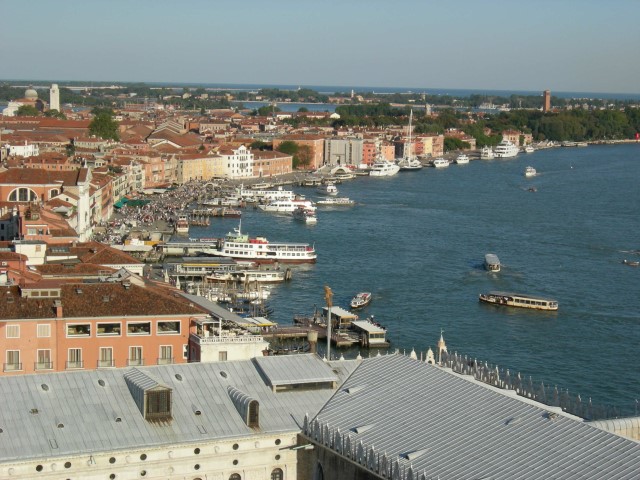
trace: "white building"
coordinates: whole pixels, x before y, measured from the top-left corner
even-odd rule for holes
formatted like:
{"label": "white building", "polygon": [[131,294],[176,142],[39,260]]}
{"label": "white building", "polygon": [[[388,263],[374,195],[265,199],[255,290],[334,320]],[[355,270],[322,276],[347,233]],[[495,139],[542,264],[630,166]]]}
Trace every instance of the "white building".
{"label": "white building", "polygon": [[13,156],[28,157],[37,156],[40,154],[39,150],[39,146],[36,144],[29,144],[25,141],[23,145],[13,145],[7,144],[8,152],[9,156]]}
{"label": "white building", "polygon": [[221,151],[219,154],[223,159],[223,165],[222,172],[225,177],[234,179],[251,178],[255,177],[253,170],[254,160],[254,154],[243,145],[238,148],[239,149],[225,151]]}
{"label": "white building", "polygon": [[57,84],[52,84],[52,85],[50,89],[50,107],[49,105],[50,110],[55,110],[60,111],[60,94],[59,89]]}

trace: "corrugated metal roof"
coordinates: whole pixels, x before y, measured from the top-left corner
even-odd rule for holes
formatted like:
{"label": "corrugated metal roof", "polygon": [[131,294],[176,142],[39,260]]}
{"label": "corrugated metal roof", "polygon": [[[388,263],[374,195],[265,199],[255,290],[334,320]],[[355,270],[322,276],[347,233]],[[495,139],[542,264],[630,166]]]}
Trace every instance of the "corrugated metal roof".
{"label": "corrugated metal roof", "polygon": [[[159,424],[144,420],[127,385],[124,375],[134,369],[112,369],[27,375],[0,378],[0,396],[3,400],[3,407],[0,411],[0,458],[6,461],[46,457],[85,452],[98,452],[238,437],[254,434],[241,417],[227,391],[228,386],[236,388],[260,403],[260,430],[265,433],[286,432],[299,432],[306,412],[315,414],[335,391],[329,389],[275,393],[264,381],[255,363],[247,361],[136,367],[137,371],[172,390],[172,421]],[[317,371],[325,372],[323,378],[328,378],[332,370],[320,358],[307,355],[270,358],[270,369],[277,371],[288,368],[299,371],[300,379],[304,380],[303,372],[308,372],[313,380],[317,379]],[[335,369],[344,378],[356,367],[354,362],[336,362],[342,364]],[[296,358],[302,363],[297,367]]]}
{"label": "corrugated metal roof", "polygon": [[454,479],[533,479],[548,478],[579,479],[590,478],[623,479],[640,478],[640,444],[598,429],[573,417],[560,413],[551,412],[535,402],[528,401],[431,365],[398,354],[365,359],[318,414],[315,432],[325,432],[331,442],[343,448],[348,443],[352,449],[351,458],[357,458],[357,451],[376,454],[363,460],[364,465],[374,465],[374,470],[383,461],[388,465],[398,463],[400,473],[405,469],[429,478]]}
{"label": "corrugated metal roof", "polygon": [[268,383],[272,386],[300,384],[322,382],[337,382],[338,378],[329,366],[323,362],[318,362],[318,357],[314,354],[303,354],[299,355],[260,357],[253,359],[264,375]]}

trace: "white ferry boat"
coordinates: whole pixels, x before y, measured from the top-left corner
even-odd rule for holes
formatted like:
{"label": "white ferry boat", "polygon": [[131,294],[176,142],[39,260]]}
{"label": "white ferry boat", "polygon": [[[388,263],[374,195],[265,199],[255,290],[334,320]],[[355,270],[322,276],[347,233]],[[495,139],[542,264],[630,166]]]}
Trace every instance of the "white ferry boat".
{"label": "white ferry boat", "polygon": [[441,157],[435,159],[431,162],[433,167],[438,168],[444,168],[450,166],[449,161]]}
{"label": "white ferry boat", "polygon": [[372,166],[370,172],[370,176],[391,176],[396,175],[400,171],[400,167],[396,164],[392,162],[386,160],[378,159]]}
{"label": "white ferry boat", "polygon": [[338,194],[338,190],[336,186],[333,182],[328,182],[326,183],[318,186],[316,190],[318,194],[334,196]]}
{"label": "white ferry boat", "polygon": [[264,189],[246,188],[242,184],[236,191],[237,195],[243,199],[250,201],[265,201],[288,200],[293,200],[296,195],[294,191],[283,189],[281,186],[276,189]]}
{"label": "white ferry boat", "polygon": [[461,154],[456,157],[455,162],[457,164],[468,164],[470,160],[470,158],[465,154]]}
{"label": "white ferry boat", "polygon": [[491,272],[499,272],[501,269],[501,264],[498,256],[492,253],[488,253],[485,255],[485,259],[484,263],[485,269]]}
{"label": "white ferry boat", "polygon": [[303,243],[277,243],[269,242],[265,237],[259,237],[251,238],[246,234],[241,233],[241,227],[239,226],[225,236],[225,238],[220,240],[215,248],[210,248],[202,252],[213,255],[233,258],[237,260],[248,260],[260,263],[271,263],[275,262],[286,263],[316,263],[317,255],[314,247]]}
{"label": "white ferry boat", "polygon": [[292,214],[294,219],[301,221],[308,224],[313,224],[317,223],[317,218],[315,209],[308,209],[304,207],[299,207]]}
{"label": "white ferry boat", "polygon": [[503,139],[496,147],[493,155],[497,158],[508,158],[515,157],[519,153],[519,149],[516,145],[509,141]]}
{"label": "white ferry boat", "polygon": [[479,294],[479,301],[499,306],[506,306],[533,309],[552,311],[558,310],[558,301],[551,299],[538,297],[534,297],[529,295],[504,292],[498,292],[494,291],[486,294]]}
{"label": "white ferry boat", "polygon": [[480,156],[480,158],[484,160],[489,160],[494,158],[494,153],[492,148],[488,146],[486,146],[481,149]]}
{"label": "white ferry boat", "polygon": [[231,282],[247,284],[256,283],[276,283],[283,282],[290,277],[290,270],[286,270],[274,269],[270,270],[252,269],[237,269],[233,271],[223,270],[213,272],[205,278],[209,282]]}
{"label": "white ferry boat", "polygon": [[285,213],[292,214],[297,208],[302,207],[306,209],[315,210],[316,208],[313,202],[302,197],[297,197],[291,200],[277,200],[258,205],[259,209],[266,212],[277,213]]}
{"label": "white ferry boat", "polygon": [[354,201],[347,197],[329,197],[327,198],[318,200],[316,203],[317,206],[351,206],[355,205],[355,201]]}
{"label": "white ferry boat", "polygon": [[524,173],[525,177],[532,177],[537,175],[537,172],[535,168],[531,166],[527,166]]}

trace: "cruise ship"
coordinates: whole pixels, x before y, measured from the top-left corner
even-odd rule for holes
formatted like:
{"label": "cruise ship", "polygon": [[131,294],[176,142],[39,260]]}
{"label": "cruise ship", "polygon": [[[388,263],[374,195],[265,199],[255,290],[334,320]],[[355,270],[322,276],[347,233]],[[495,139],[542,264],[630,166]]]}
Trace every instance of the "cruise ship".
{"label": "cruise ship", "polygon": [[519,149],[516,145],[509,141],[504,140],[498,144],[495,149],[494,154],[495,158],[508,158],[515,157],[519,153]]}
{"label": "cruise ship", "polygon": [[316,263],[317,255],[314,247],[303,243],[287,243],[283,242],[277,243],[269,242],[265,237],[260,237],[250,238],[248,235],[241,232],[241,225],[233,230],[233,232],[229,232],[223,239],[219,240],[217,246],[206,250],[205,253],[217,256],[228,257],[238,260],[248,260],[260,263],[271,263],[275,262],[286,263]]}

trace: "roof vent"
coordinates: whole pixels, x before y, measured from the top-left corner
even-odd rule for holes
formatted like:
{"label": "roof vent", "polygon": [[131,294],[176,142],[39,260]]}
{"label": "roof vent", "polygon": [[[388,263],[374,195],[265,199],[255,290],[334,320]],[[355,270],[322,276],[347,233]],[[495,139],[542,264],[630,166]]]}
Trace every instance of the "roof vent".
{"label": "roof vent", "polygon": [[344,390],[344,391],[349,394],[353,394],[358,392],[365,388],[364,387],[363,385],[357,385],[359,386],[349,387]]}
{"label": "roof vent", "polygon": [[175,374],[175,378],[179,381],[182,381],[183,379],[184,378],[180,375],[182,374]]}
{"label": "roof vent", "polygon": [[365,432],[371,429],[376,425],[374,424],[366,424],[368,425],[364,425],[357,427],[356,426],[353,430],[356,434],[360,434]]}
{"label": "roof vent", "polygon": [[32,408],[30,411],[31,414],[36,415],[39,413],[38,409],[36,408]]}
{"label": "roof vent", "polygon": [[104,387],[106,384],[104,380],[103,379],[99,379],[98,382],[98,384],[102,387]]}
{"label": "roof vent", "polygon": [[121,417],[115,417],[115,421],[116,423],[120,423],[122,421]]}
{"label": "roof vent", "polygon": [[43,383],[41,386],[42,390],[47,391],[49,390],[49,386],[48,385]]}
{"label": "roof vent", "polygon": [[420,449],[422,450],[418,450],[406,453],[401,455],[402,456],[411,461],[412,461],[423,455],[427,453],[428,449]]}
{"label": "roof vent", "polygon": [[64,424],[62,423],[58,423],[57,426],[57,428],[61,429],[64,428]]}

